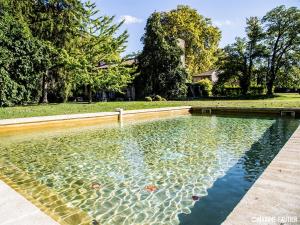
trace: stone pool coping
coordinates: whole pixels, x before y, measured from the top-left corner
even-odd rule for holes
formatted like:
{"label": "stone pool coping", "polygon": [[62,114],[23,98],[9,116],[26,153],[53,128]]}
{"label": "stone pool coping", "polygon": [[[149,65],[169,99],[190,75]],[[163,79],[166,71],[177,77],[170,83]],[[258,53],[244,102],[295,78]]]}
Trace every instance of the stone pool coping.
{"label": "stone pool coping", "polygon": [[44,213],[37,207],[30,202],[14,190],[4,182],[0,180],[0,225],[18,225],[22,224],[39,225],[60,225],[58,223]]}
{"label": "stone pool coping", "polygon": [[[6,119],[0,120],[0,126],[17,125],[34,123],[49,122],[58,121],[62,121],[82,119],[87,119],[100,117],[117,116],[121,113],[117,112],[100,112],[98,113],[94,113],[76,114],[62,115],[48,116],[34,117],[24,118]],[[133,110],[123,111],[123,115],[139,114],[148,113],[162,112],[167,111],[186,110],[190,111],[192,107],[188,106],[184,106],[182,107],[177,107],[157,108],[153,109]]]}
{"label": "stone pool coping", "polygon": [[300,108],[287,108],[281,107],[273,108],[269,108],[241,107],[221,107],[223,106],[217,107],[200,107],[194,106],[196,107],[192,107],[192,112],[205,114],[209,113],[207,111],[208,109],[210,114],[219,114],[240,115],[256,115],[277,116],[281,116],[282,112],[294,112],[294,116],[296,117],[300,117]]}
{"label": "stone pool coping", "polygon": [[271,163],[246,194],[223,223],[221,225],[251,225],[258,224],[260,225],[299,224],[300,220],[300,125],[292,136]]}
{"label": "stone pool coping", "polygon": [[[275,115],[280,116],[282,112],[295,112],[296,117],[300,116],[300,108],[257,108],[235,107],[199,107],[184,106],[180,107],[175,107],[157,108],[151,109],[133,110],[123,111],[122,113],[125,117],[130,115],[141,114],[165,112],[169,112],[181,110],[187,110],[188,112],[192,112],[204,114],[208,114],[208,112],[214,114],[247,114],[251,115],[255,114],[260,115]],[[121,112],[98,112],[100,113],[95,113],[73,114],[63,115],[45,116],[24,118],[4,119],[0,120],[0,128],[5,126],[16,125],[25,125],[39,123],[44,123],[68,121],[77,120],[83,120],[108,117],[113,117],[118,118]]]}

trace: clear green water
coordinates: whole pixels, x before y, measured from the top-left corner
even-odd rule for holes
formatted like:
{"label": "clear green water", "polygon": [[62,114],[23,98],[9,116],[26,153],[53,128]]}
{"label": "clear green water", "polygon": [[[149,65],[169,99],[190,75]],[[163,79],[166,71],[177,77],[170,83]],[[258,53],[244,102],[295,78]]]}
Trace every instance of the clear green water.
{"label": "clear green water", "polygon": [[[130,124],[126,124],[122,127],[99,127],[68,130],[50,134],[41,134],[30,136],[18,136],[4,139],[0,139],[0,170],[10,165],[14,166],[61,196],[70,208],[78,208],[87,213],[100,224],[199,224],[218,224],[222,222],[237,202],[222,202],[223,198],[238,199],[242,196],[275,156],[299,125],[299,120],[247,118],[188,116],[183,116],[171,119]],[[149,185],[155,185],[158,189],[151,193],[144,188]],[[236,180],[237,184],[222,182],[222,178]],[[90,186],[95,182],[100,183],[100,189],[95,190]],[[192,196],[200,196],[200,201],[194,201]],[[15,180],[14,174],[5,174]],[[38,192],[34,198],[40,198]],[[203,214],[203,209],[207,210],[207,214]],[[222,184],[216,187],[221,179]],[[220,189],[223,194],[220,198]],[[211,219],[205,219],[206,215]],[[226,190],[230,190],[226,195]],[[260,148],[256,147],[259,143]]]}

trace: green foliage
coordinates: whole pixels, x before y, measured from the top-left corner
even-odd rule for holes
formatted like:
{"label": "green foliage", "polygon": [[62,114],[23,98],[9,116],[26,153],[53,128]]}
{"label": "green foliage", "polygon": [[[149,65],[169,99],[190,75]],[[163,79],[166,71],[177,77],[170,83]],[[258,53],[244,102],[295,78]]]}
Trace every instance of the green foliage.
{"label": "green foliage", "polygon": [[146,98],[145,96],[145,101],[150,102],[152,102],[152,100],[153,102],[152,97],[148,96]]}
{"label": "green foliage", "polygon": [[[165,13],[164,18],[164,28],[169,35],[179,38],[185,41],[185,53],[186,63],[187,69],[190,75],[197,74],[213,69],[217,60],[217,54],[218,50],[219,42],[221,38],[221,33],[218,28],[213,26],[211,20],[199,14],[197,10],[193,9],[188,6],[180,5],[176,9],[169,12]],[[189,76],[189,81],[191,78]]]}
{"label": "green foliage", "polygon": [[2,82],[0,85],[1,105],[6,106],[18,104],[24,104],[37,101],[40,96],[40,79],[43,73],[48,66],[50,62],[49,54],[52,53],[47,43],[38,40],[31,35],[26,23],[17,20],[12,16],[5,12],[0,12],[0,75]]}
{"label": "green foliage", "polygon": [[[122,65],[120,54],[124,51],[128,36],[127,31],[118,36],[115,35],[123,23],[113,24],[114,17],[98,16],[95,4],[88,1],[85,5],[86,11],[83,30],[83,36],[78,41],[78,48],[77,55],[79,67],[79,71],[78,82],[89,87],[89,99],[92,100],[91,95],[92,91],[97,91],[97,90],[121,92],[123,88],[127,86],[132,79],[131,73],[133,72],[132,69]],[[105,62],[110,64],[107,69],[101,69],[96,66],[100,63],[98,62]]]}
{"label": "green foliage", "polygon": [[160,95],[156,95],[153,97],[153,101],[163,101],[163,99]]}
{"label": "green foliage", "polygon": [[[51,0],[47,1],[17,0],[0,0],[1,15],[0,26],[1,43],[0,50],[0,71],[3,82],[2,105],[21,104],[40,101],[44,103],[48,103],[48,92],[52,99],[66,101],[73,91],[85,85],[89,87],[90,97],[93,91],[100,90],[120,92],[132,79],[133,68],[129,68],[123,65],[120,55],[124,50],[126,41],[128,36],[126,32],[116,36],[122,23],[113,24],[114,17],[99,16],[94,4],[90,2],[83,3],[79,0]],[[106,70],[101,70],[97,67],[100,61],[113,65]]]}
{"label": "green foliage", "polygon": [[202,79],[204,80],[200,80],[200,81],[196,83],[199,85],[202,92],[202,95],[206,97],[207,97],[211,96],[213,87],[212,81],[211,81],[208,79]]}
{"label": "green foliage", "polygon": [[140,98],[149,95],[158,94],[166,98],[171,99],[185,97],[186,93],[186,87],[185,83],[187,78],[187,73],[184,67],[183,68],[181,57],[183,53],[181,48],[179,47],[177,38],[168,35],[163,25],[165,16],[164,13],[153,13],[147,22],[143,39],[144,45],[143,51],[139,57],[139,68],[140,74],[135,81],[137,93],[138,93]]}
{"label": "green foliage", "polygon": [[279,6],[269,12],[264,16],[262,20],[266,28],[266,37],[264,41],[264,46],[265,44],[267,50],[265,67],[267,72],[267,82],[268,94],[271,95],[273,94],[274,85],[285,79],[279,79],[280,75],[285,74],[289,80],[289,75],[293,73],[294,70],[292,65],[295,64],[299,69],[299,58],[295,57],[295,55],[299,54],[300,48],[300,37],[299,33],[300,27],[300,9],[296,7],[287,8],[284,6]]}
{"label": "green foliage", "polygon": [[224,49],[224,55],[220,59],[220,71],[223,71],[219,76],[219,83],[224,83],[232,79],[236,78],[239,82],[239,84],[242,90],[242,94],[244,95],[248,94],[249,88],[251,84],[251,80],[253,79],[257,69],[254,65],[259,62],[264,52],[264,48],[261,43],[264,36],[260,22],[257,17],[252,17],[247,20],[247,26],[246,28],[247,38],[236,38],[236,42],[234,44],[226,46]]}
{"label": "green foliage", "polygon": [[[236,97],[241,96],[243,92],[242,88],[241,88],[237,86],[218,85],[215,85],[212,90],[213,95],[216,96],[221,96]],[[251,96],[260,96],[265,94],[266,92],[266,90],[264,86],[250,86],[249,89],[249,93],[247,93]]]}
{"label": "green foliage", "polygon": [[[219,62],[221,74],[220,75],[219,84],[223,84],[229,81],[238,80],[239,84],[242,89],[242,94],[248,94],[250,85],[255,82],[258,85],[266,85],[268,90],[267,94],[272,96],[275,85],[279,87],[287,87],[300,88],[299,70],[300,66],[299,60],[300,42],[300,37],[299,33],[300,27],[300,10],[295,7],[286,8],[285,6],[279,6],[269,12],[260,20],[254,17],[247,20],[247,25],[246,29],[247,35],[247,39],[238,38],[234,44],[227,46],[224,50],[225,54],[221,57]],[[261,22],[264,28],[260,25]]]}

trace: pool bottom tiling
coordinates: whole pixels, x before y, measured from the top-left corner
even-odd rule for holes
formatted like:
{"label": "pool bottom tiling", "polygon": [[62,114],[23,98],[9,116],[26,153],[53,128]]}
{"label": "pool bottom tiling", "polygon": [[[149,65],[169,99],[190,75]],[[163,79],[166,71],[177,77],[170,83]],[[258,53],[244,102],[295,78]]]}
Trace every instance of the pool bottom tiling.
{"label": "pool bottom tiling", "polygon": [[9,137],[0,137],[0,179],[2,179],[62,224],[105,224],[110,225],[129,224],[164,224],[181,224],[214,225],[222,223],[238,202],[284,145],[299,125],[299,120],[275,118],[267,118],[207,116],[181,116],[175,118],[107,127],[94,127],[56,132]]}

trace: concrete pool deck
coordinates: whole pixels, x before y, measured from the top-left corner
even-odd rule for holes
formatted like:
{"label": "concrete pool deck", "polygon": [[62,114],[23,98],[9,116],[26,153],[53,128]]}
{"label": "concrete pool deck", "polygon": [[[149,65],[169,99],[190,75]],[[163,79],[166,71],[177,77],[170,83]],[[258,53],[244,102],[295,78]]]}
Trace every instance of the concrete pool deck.
{"label": "concrete pool deck", "polygon": [[22,225],[20,224],[29,225],[60,225],[56,222],[51,218],[44,213],[30,202],[2,181],[0,180],[0,225]]}
{"label": "concrete pool deck", "polygon": [[258,179],[223,223],[221,225],[252,225],[256,224],[263,225],[287,225],[300,224],[300,125],[293,135],[263,173]]}

